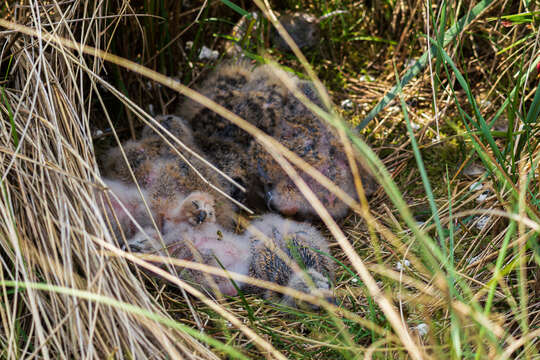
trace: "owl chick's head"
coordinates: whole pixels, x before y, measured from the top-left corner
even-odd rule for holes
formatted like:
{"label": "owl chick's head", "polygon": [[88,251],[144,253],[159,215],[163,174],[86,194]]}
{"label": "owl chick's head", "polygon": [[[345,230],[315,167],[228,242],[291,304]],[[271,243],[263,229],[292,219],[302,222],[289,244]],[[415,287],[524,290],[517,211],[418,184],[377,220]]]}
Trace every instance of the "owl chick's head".
{"label": "owl chick's head", "polygon": [[[286,216],[294,216],[302,218],[311,218],[317,216],[316,212],[310,203],[303,195],[291,179],[285,178],[276,184],[268,187],[265,196],[265,201],[270,210],[275,210]],[[332,217],[339,219],[346,215],[348,211],[348,206],[340,200],[331,192],[314,180],[307,178],[306,182],[311,189],[321,201]]]}
{"label": "owl chick's head", "polygon": [[199,225],[203,223],[215,223],[216,219],[214,208],[215,204],[213,196],[207,193],[197,191],[192,193],[182,202],[180,210],[184,216],[191,225]]}
{"label": "owl chick's head", "polygon": [[193,226],[198,226],[202,224],[215,223],[216,217],[214,208],[215,204],[214,197],[208,193],[197,191],[191,193],[175,207],[171,209],[168,209],[164,215],[165,220],[174,224],[182,223],[186,222]]}

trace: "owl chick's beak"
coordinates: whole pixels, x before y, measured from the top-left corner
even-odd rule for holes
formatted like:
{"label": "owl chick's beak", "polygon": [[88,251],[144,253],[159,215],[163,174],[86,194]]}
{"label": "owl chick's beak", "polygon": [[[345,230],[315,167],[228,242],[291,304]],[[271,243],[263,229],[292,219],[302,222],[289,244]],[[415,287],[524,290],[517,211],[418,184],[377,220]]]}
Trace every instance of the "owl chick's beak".
{"label": "owl chick's beak", "polygon": [[196,222],[197,224],[201,224],[207,217],[207,212],[205,211],[200,211],[196,216]]}

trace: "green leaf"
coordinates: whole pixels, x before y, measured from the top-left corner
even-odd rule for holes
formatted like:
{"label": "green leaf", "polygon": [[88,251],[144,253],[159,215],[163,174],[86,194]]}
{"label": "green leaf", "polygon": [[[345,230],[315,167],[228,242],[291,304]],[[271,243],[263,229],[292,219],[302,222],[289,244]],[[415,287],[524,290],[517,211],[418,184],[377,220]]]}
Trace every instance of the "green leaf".
{"label": "green leaf", "polygon": [[228,0],[219,0],[223,3],[230,8],[238,13],[243,16],[248,16],[246,17],[251,18],[251,13],[248,12],[232,2]]}

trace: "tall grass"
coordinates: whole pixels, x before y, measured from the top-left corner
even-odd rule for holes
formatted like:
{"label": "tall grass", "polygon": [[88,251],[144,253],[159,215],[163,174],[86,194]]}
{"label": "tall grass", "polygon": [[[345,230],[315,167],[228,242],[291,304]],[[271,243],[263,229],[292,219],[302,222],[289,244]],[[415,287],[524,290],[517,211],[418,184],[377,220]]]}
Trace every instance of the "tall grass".
{"label": "tall grass", "polygon": [[[96,161],[92,137],[95,130],[89,107],[101,99],[95,80],[86,75],[103,67],[100,58],[88,58],[57,43],[52,43],[3,28],[2,39],[5,43],[0,58],[7,59],[0,66],[3,73],[1,116],[1,216],[2,286],[1,331],[0,340],[3,358],[92,358],[189,357],[218,358],[200,342],[165,312],[126,261],[105,253],[101,245],[91,239],[98,238],[107,243],[115,245],[97,206],[103,186]],[[24,23],[44,34],[53,32],[78,43],[102,44],[106,3],[91,9],[74,3],[44,5],[33,1],[29,7],[15,5],[3,9],[3,18]],[[115,303],[129,304],[131,311],[126,312],[126,307],[114,306],[102,299],[114,299]],[[51,10],[64,13],[63,17],[49,18]]]}
{"label": "tall grass", "polygon": [[[485,1],[471,3],[402,1],[367,6],[345,1],[311,1],[304,5],[319,16],[336,10],[348,10],[321,25],[325,35],[348,45],[329,42],[304,54],[290,42],[294,57],[271,50],[255,57],[277,66],[277,60],[314,81],[325,100],[324,110],[308,102],[283,75],[281,79],[306,106],[338,129],[349,155],[371,170],[383,189],[367,204],[359,187],[359,201],[349,196],[280,143],[189,87],[214,66],[197,59],[202,46],[218,46],[240,15],[257,8],[230,1],[208,2],[188,10],[165,1],[129,6],[112,2],[95,4],[30,2],[29,6],[10,5],[3,9],[0,75],[1,158],[0,243],[2,247],[0,337],[3,358],[225,358],[297,358],[538,359],[540,274],[537,121],[540,111],[540,93],[537,82],[538,49],[537,16],[532,5]],[[137,256],[120,251],[99,208],[105,192],[96,157],[101,150],[136,134],[140,123],[149,123],[168,136],[152,119],[150,104],[159,112],[171,111],[184,95],[213,109],[262,143],[312,203],[334,243],[332,256],[339,268],[336,281],[337,307],[315,299],[305,298],[322,306],[320,314],[292,309],[246,295],[232,299],[212,298],[178,278],[173,267],[158,267],[156,263],[191,267],[219,275],[223,271],[173,259]],[[346,76],[340,62],[329,67],[327,57],[350,59],[357,67],[370,61],[357,53],[396,46],[404,53],[380,58],[375,68],[388,96],[370,82]],[[331,86],[329,95],[316,73],[325,81],[334,75],[353,90],[359,85],[382,96],[371,112],[337,111],[330,99],[354,91]],[[352,215],[338,225],[298,174],[299,169],[308,173],[352,207]],[[470,156],[462,155],[455,163],[442,160],[452,143],[459,143],[486,170],[476,180],[459,176]],[[364,114],[367,133],[376,142],[370,147],[346,119]],[[254,2],[287,41],[291,41],[266,2]],[[420,223],[410,203],[424,203],[429,217]],[[473,181],[490,190],[486,200],[478,201],[478,192],[469,190]],[[423,14],[418,23],[392,21],[400,14]],[[399,99],[398,111],[385,108],[396,95]],[[403,60],[409,57],[419,58],[408,71]],[[509,123],[504,131],[493,129],[505,117]],[[428,106],[413,100],[428,93]],[[292,290],[278,287],[274,290],[301,297]],[[400,46],[408,39],[421,39],[410,46]],[[168,145],[189,152],[175,140]],[[387,24],[405,33],[384,31]],[[97,130],[107,133],[92,142]],[[230,276],[239,281],[252,281],[235,274]],[[119,108],[128,116],[115,118]],[[136,47],[126,46],[131,36]],[[360,15],[370,20],[359,24]]]}

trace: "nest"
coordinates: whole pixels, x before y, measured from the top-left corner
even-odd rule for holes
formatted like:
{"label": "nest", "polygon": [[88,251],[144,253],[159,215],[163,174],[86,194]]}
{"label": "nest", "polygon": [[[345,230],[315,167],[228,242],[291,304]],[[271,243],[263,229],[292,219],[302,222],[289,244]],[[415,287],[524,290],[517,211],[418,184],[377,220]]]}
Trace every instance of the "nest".
{"label": "nest", "polygon": [[[382,190],[370,204],[370,228],[354,213],[344,221],[343,231],[366,266],[364,274],[376,279],[368,290],[340,246],[334,253],[340,264],[337,287],[343,312],[324,316],[294,312],[294,320],[277,314],[275,306],[254,297],[210,300],[162,269],[161,276],[176,286],[153,280],[132,263],[142,264],[142,260],[121,251],[101,208],[108,199],[97,162],[101,153],[138,133],[140,124],[157,114],[171,112],[182,98],[177,92],[110,64],[94,48],[120,54],[190,86],[206,75],[208,67],[193,66],[202,37],[210,47],[218,41],[212,34],[228,34],[219,22],[196,23],[204,9],[206,19],[227,18],[233,22],[241,17],[217,1],[185,11],[180,2],[171,2],[168,9],[151,9],[157,17],[160,11],[169,12],[169,24],[160,27],[141,18],[132,16],[145,6],[133,1],[136,11],[112,2],[101,2],[91,9],[79,2],[32,2],[28,5],[8,6],[3,14],[0,42],[0,234],[3,307],[0,311],[0,346],[5,357],[81,358],[161,358],[218,359],[227,353],[240,358],[237,348],[254,357],[285,358],[273,346],[292,356],[306,352],[315,357],[334,358],[336,354],[387,351],[398,357],[427,343],[425,349],[448,353],[449,331],[447,313],[458,314],[461,339],[473,338],[486,324],[495,331],[487,346],[494,351],[508,340],[505,328],[519,341],[534,333],[520,330],[522,314],[505,291],[519,288],[531,292],[530,329],[538,329],[539,273],[531,249],[521,256],[530,265],[526,276],[504,275],[500,289],[494,292],[496,309],[485,317],[477,311],[475,293],[485,294],[493,274],[491,270],[509,231],[500,211],[485,219],[479,216],[481,209],[502,210],[501,199],[512,198],[493,183],[475,179],[455,181],[461,169],[454,172],[455,192],[449,196],[447,183],[435,184],[441,222],[456,231],[456,268],[460,281],[470,285],[472,295],[452,309],[446,287],[418,261],[417,240],[400,216],[404,209],[390,208]],[[431,209],[426,210],[425,190],[415,164],[400,109],[396,102],[373,121],[369,140],[380,144],[378,151],[390,173],[386,177],[397,182],[409,206],[429,215],[416,221],[432,221]],[[393,70],[367,82],[357,77],[356,65],[339,70],[346,78],[325,74],[334,84],[333,97],[359,106],[349,108],[349,116],[356,125],[366,114],[368,108],[390,88],[394,80]],[[442,145],[427,143],[434,123],[423,121],[423,112],[431,109],[432,88],[427,75],[404,88],[414,124],[423,128],[416,133],[425,158],[441,163]],[[393,312],[400,325],[406,320],[412,335],[414,323],[435,325],[430,339],[407,341],[399,338],[404,332],[389,330],[388,314]],[[326,49],[335,61],[322,62],[318,70],[337,67],[351,42],[330,42]],[[370,71],[384,72],[385,59],[377,45],[370,45],[367,57],[374,58]],[[408,9],[407,2],[398,2],[389,32],[400,33],[396,18],[409,19],[407,34],[415,16],[396,16]],[[385,289],[387,298],[399,303],[402,319],[389,301],[381,314],[381,294],[372,291],[374,285]],[[195,40],[191,51],[169,34],[186,34],[185,38]],[[481,71],[500,59],[476,56]],[[453,103],[447,99],[443,111],[450,118],[458,118]],[[385,25],[386,14],[381,10],[367,23]],[[406,36],[402,36],[396,49],[404,62]],[[517,264],[509,251],[503,263]],[[455,211],[471,218],[456,221]],[[476,83],[490,82],[477,73]],[[510,37],[500,35],[502,49]],[[456,100],[460,103],[468,101],[462,92]],[[515,247],[521,243],[515,236],[509,244]],[[474,339],[466,345],[474,350],[478,345]],[[351,12],[360,9],[356,2],[348,7]],[[435,234],[434,226],[427,226],[426,234]],[[290,66],[295,61],[283,56],[283,62]],[[437,169],[429,178],[442,177]],[[119,31],[118,41],[110,41]],[[184,289],[199,299],[185,295]],[[481,181],[483,188],[471,185]]]}

